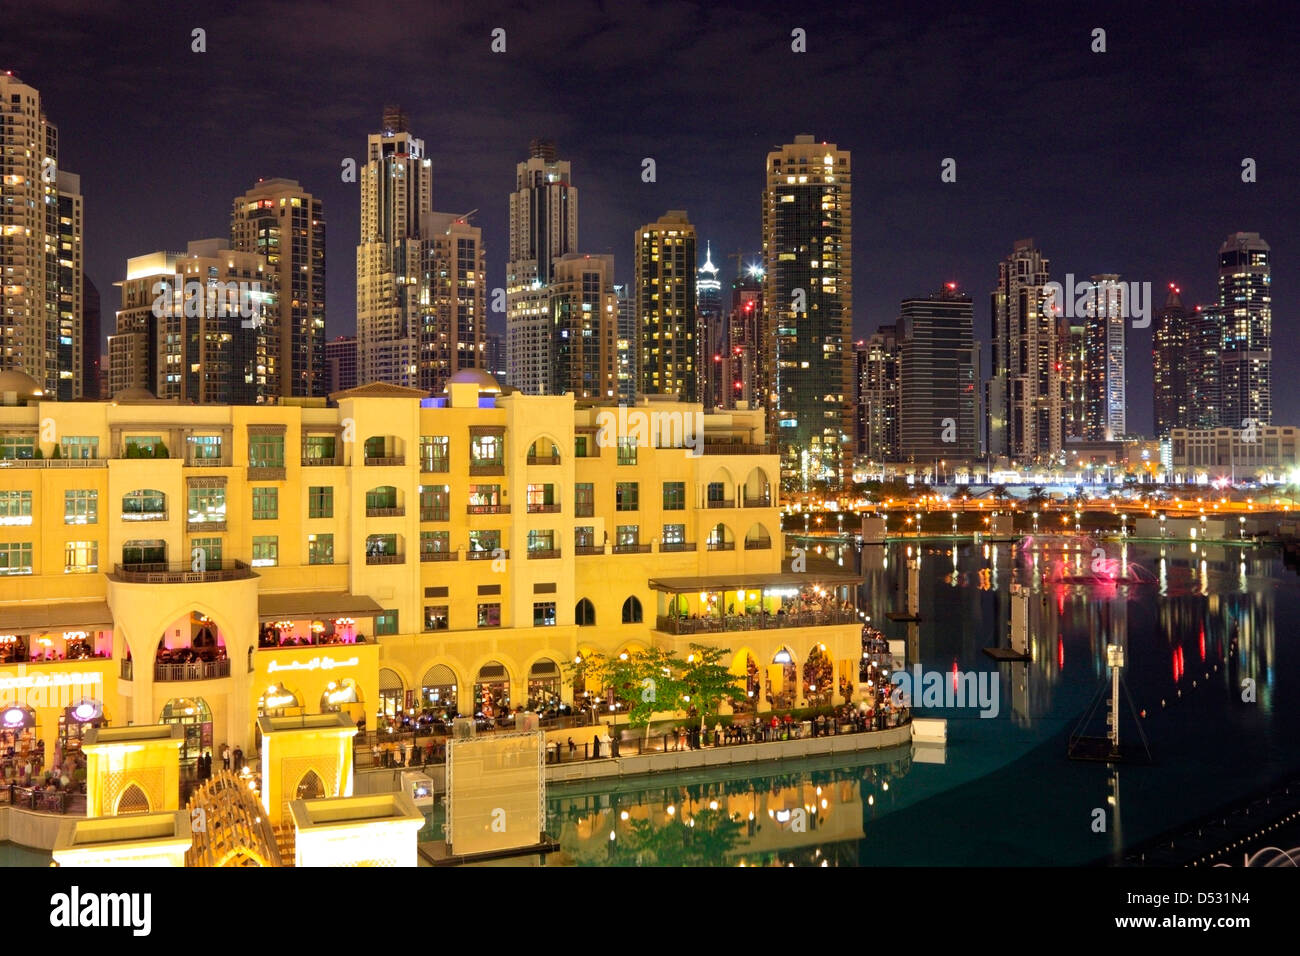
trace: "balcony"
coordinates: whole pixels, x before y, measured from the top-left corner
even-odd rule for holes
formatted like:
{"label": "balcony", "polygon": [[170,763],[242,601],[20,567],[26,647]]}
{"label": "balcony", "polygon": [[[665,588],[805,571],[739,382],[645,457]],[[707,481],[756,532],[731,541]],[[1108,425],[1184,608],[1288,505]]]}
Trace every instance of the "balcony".
{"label": "balcony", "polygon": [[487,476],[500,476],[505,474],[504,462],[500,461],[471,461],[469,468],[470,475]]}
{"label": "balcony", "polygon": [[603,545],[580,545],[575,547],[575,554],[580,556],[601,555],[605,555],[605,549]]}
{"label": "balcony", "polygon": [[420,462],[420,469],[421,473],[445,473],[449,472],[449,460],[444,458],[434,459],[422,458]]}
{"label": "balcony", "polygon": [[745,495],[741,507],[746,508],[764,508],[773,506],[770,494],[752,496]]}
{"label": "balcony", "polygon": [[15,458],[11,459],[0,459],[0,468],[99,468],[108,466],[108,459],[61,458],[29,459]]}
{"label": "balcony", "polygon": [[193,662],[187,663],[159,663],[155,665],[155,681],[164,682],[206,680],[230,677],[230,660],[226,660]]}
{"label": "balcony", "polygon": [[195,519],[187,520],[186,529],[188,533],[219,532],[225,532],[227,529],[227,521],[222,517],[221,519]]}
{"label": "balcony", "polygon": [[471,515],[482,514],[510,514],[510,506],[503,504],[477,505],[472,504],[467,506],[467,514]]}
{"label": "balcony", "polygon": [[420,511],[420,521],[425,522],[450,521],[450,509],[445,507],[436,507],[434,508],[422,508]]}
{"label": "balcony", "polygon": [[527,513],[531,514],[552,513],[559,513],[561,509],[560,504],[539,504],[529,503],[526,507]]}
{"label": "balcony", "polygon": [[253,568],[243,562],[233,561],[233,567],[196,571],[189,564],[147,563],[127,565],[117,564],[113,573],[119,580],[126,583],[155,584],[190,583],[211,583],[246,579],[254,576]]}
{"label": "balcony", "polygon": [[854,610],[837,611],[815,611],[774,615],[765,613],[692,618],[662,616],[656,617],[656,630],[677,635],[687,635],[736,631],[853,624],[861,623]]}
{"label": "balcony", "polygon": [[405,456],[392,456],[390,457],[368,457],[364,459],[365,466],[405,466]]}
{"label": "balcony", "polygon": [[184,466],[193,468],[230,467],[230,463],[221,456],[214,457],[197,457],[188,459],[184,462]]}
{"label": "balcony", "polygon": [[772,546],[770,538],[765,537],[756,539],[747,539],[744,544],[744,550],[770,550]]}
{"label": "balcony", "polygon": [[168,512],[164,510],[162,511],[130,512],[123,512],[121,516],[123,521],[138,522],[163,521],[168,520]]}
{"label": "balcony", "polygon": [[386,517],[403,517],[405,513],[404,507],[366,507],[366,516],[371,518]]}
{"label": "balcony", "polygon": [[532,465],[560,465],[560,457],[558,454],[548,455],[530,455],[527,456],[527,464]]}
{"label": "balcony", "polygon": [[452,551],[426,551],[421,553],[421,562],[435,562],[452,561],[457,560],[458,552]]}
{"label": "balcony", "polygon": [[527,553],[528,560],[539,559],[557,559],[561,557],[561,549],[530,549]]}
{"label": "balcony", "polygon": [[342,461],[336,457],[325,458],[317,457],[301,457],[301,467],[337,466],[342,464]]}
{"label": "balcony", "polygon": [[706,442],[702,447],[702,453],[706,455],[775,455],[779,453],[775,445],[740,443],[712,443]]}
{"label": "balcony", "polygon": [[590,502],[580,502],[575,504],[575,517],[594,517],[594,503]]}
{"label": "balcony", "polygon": [[651,549],[651,544],[647,543],[645,544],[616,544],[613,548],[613,553],[617,554],[650,553]]}
{"label": "balcony", "polygon": [[286,480],[286,470],[283,465],[254,465],[250,464],[247,468],[246,478],[251,481],[280,480]]}
{"label": "balcony", "polygon": [[729,542],[711,541],[706,544],[706,551],[733,551],[737,548],[734,542]]}
{"label": "balcony", "polygon": [[734,499],[711,499],[707,501],[706,506],[709,509],[734,508],[735,504]]}
{"label": "balcony", "polygon": [[692,552],[696,551],[696,542],[666,542],[660,544],[660,553],[685,552]]}
{"label": "balcony", "polygon": [[366,565],[392,565],[404,563],[404,555],[400,554],[372,554],[366,556]]}
{"label": "balcony", "polygon": [[484,549],[479,550],[470,550],[466,552],[466,560],[492,560],[498,558],[509,559],[509,550],[494,549],[490,550]]}

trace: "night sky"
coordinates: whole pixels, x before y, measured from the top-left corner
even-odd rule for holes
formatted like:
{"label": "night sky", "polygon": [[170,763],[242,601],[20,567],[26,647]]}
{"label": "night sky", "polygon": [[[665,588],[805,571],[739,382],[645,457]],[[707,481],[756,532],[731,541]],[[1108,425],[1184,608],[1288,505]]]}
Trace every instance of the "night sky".
{"label": "night sky", "polygon": [[[86,213],[86,269],[103,296],[107,335],[126,258],[229,232],[230,201],[261,177],[292,177],[323,199],[328,230],[328,335],[353,333],[360,187],[340,182],[341,159],[362,157],[386,103],[401,104],[433,160],[435,210],[476,213],[487,243],[489,288],[504,285],[508,191],[532,136],[553,138],[580,191],[580,251],[615,254],[618,281],[631,280],[633,230],[670,209],[685,209],[730,281],[735,251],[758,255],[766,151],[805,132],[853,151],[854,336],[895,320],[899,301],[956,280],[974,298],[977,335],[986,341],[996,266],[1018,238],[1033,236],[1051,260],[1054,279],[1108,272],[1153,284],[1158,308],[1169,280],[1182,284],[1185,304],[1213,301],[1218,247],[1232,231],[1257,231],[1272,245],[1274,276],[1274,422],[1300,423],[1294,225],[1300,205],[1294,150],[1297,97],[1294,8],[1281,4],[1006,4],[1004,13],[910,4],[704,4],[639,0],[496,3],[401,2],[163,3],[112,0],[17,3],[0,1],[0,63],[40,91],[47,116],[59,126],[62,168],[81,174]],[[1150,430],[1150,331],[1129,331],[1129,428]],[[940,161],[957,159],[957,183],[940,182]],[[1242,158],[1257,160],[1258,182],[1241,182]],[[191,30],[206,29],[207,53],[191,53]],[[642,158],[656,159],[658,182],[641,182]],[[807,53],[791,52],[791,30],[807,30]],[[1095,27],[1106,29],[1106,54],[1090,52]],[[489,50],[495,27],[506,29],[506,53]]]}

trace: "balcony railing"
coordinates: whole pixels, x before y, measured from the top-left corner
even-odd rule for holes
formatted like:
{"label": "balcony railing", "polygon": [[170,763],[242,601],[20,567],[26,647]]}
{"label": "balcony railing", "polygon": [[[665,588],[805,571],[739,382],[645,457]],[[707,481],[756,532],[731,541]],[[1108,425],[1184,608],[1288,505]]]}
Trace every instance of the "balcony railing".
{"label": "balcony railing", "polygon": [[709,541],[706,545],[706,550],[711,551],[734,551],[736,547],[735,542]]}
{"label": "balcony railing", "polygon": [[268,465],[252,465],[250,464],[247,469],[247,479],[251,481],[260,480],[284,480],[286,476],[286,468],[282,465],[278,466]]}
{"label": "balcony railing", "polygon": [[505,471],[504,462],[475,462],[471,461],[468,472],[472,475],[504,475]]}
{"label": "balcony railing", "polygon": [[403,517],[405,513],[404,507],[396,506],[388,507],[366,507],[366,517]]}
{"label": "balcony railing", "polygon": [[226,660],[179,663],[156,663],[155,668],[155,680],[160,682],[177,681],[205,680],[230,677],[230,660]]}
{"label": "balcony railing", "polygon": [[745,550],[771,550],[771,538],[759,538],[757,539],[747,539],[744,544]]}
{"label": "balcony railing", "polygon": [[165,509],[161,511],[133,512],[123,512],[121,516],[124,521],[140,522],[143,521],[164,521],[168,520],[168,513]]}
{"label": "balcony railing", "polygon": [[14,458],[10,459],[0,459],[0,468],[95,468],[108,466],[108,459],[61,458],[29,459]]}
{"label": "balcony railing", "polygon": [[735,503],[734,499],[711,499],[707,501],[706,506],[708,509],[731,508],[735,508]]}
{"label": "balcony railing", "polygon": [[227,523],[225,519],[203,520],[187,520],[186,529],[188,533],[196,533],[209,531],[214,532],[223,532],[227,530]]}
{"label": "balcony railing", "polygon": [[207,467],[230,467],[230,462],[226,461],[221,455],[216,457],[196,457],[188,459],[184,463],[185,467],[194,467],[198,468]]}
{"label": "balcony railing", "polygon": [[560,457],[558,454],[548,455],[530,455],[527,456],[527,464],[532,465],[560,465]]}
{"label": "balcony railing", "polygon": [[458,556],[458,552],[452,551],[425,551],[421,553],[421,562],[431,562],[452,561],[456,560]]}
{"label": "balcony railing", "polygon": [[692,552],[696,550],[696,542],[664,542],[660,544],[660,552]]}
{"label": "balcony railing", "polygon": [[403,466],[405,463],[405,456],[374,456],[363,459],[366,466]]}
{"label": "balcony railing", "polygon": [[601,555],[605,554],[605,549],[603,545],[593,546],[585,546],[581,545],[575,547],[575,554],[580,556]]}
{"label": "balcony railing", "polygon": [[480,550],[468,550],[465,554],[467,560],[492,560],[496,558],[509,559],[509,551],[497,549],[482,549]]}
{"label": "balcony railing", "polygon": [[450,521],[450,508],[422,508],[420,511],[420,519],[422,522],[445,521]]}
{"label": "balcony railing", "polygon": [[594,517],[594,503],[590,502],[575,503],[575,517]]}
{"label": "balcony railing", "polygon": [[533,514],[546,513],[559,513],[561,509],[560,504],[541,504],[529,503],[527,506],[527,513]]}
{"label": "balcony railing", "polygon": [[432,459],[422,458],[420,462],[420,471],[423,473],[445,473],[449,472],[449,460],[445,458]]}
{"label": "balcony railing", "polygon": [[561,557],[561,549],[531,549],[527,551],[527,558],[531,560],[534,559],[553,559]]}
{"label": "balcony railing", "polygon": [[742,508],[748,508],[771,507],[772,503],[770,494],[765,494],[754,496],[745,495],[743,499]]}
{"label": "balcony railing", "polygon": [[304,457],[301,458],[301,467],[339,466],[343,462],[337,456],[325,458],[319,457]]}
{"label": "balcony railing", "polygon": [[472,504],[467,506],[467,514],[473,515],[478,514],[510,514],[510,506],[506,504],[482,505],[474,505]]}
{"label": "balcony railing", "polygon": [[815,611],[780,614],[763,613],[690,618],[659,616],[656,620],[656,629],[667,633],[685,635],[704,633],[782,628],[839,625],[861,623],[856,613],[851,610]]}
{"label": "balcony railing", "polygon": [[366,565],[387,565],[400,564],[404,563],[404,555],[400,554],[367,554],[366,561]]}
{"label": "balcony railing", "polygon": [[612,551],[616,554],[645,553],[650,553],[651,549],[651,544],[647,543],[645,544],[615,544]]}
{"label": "balcony railing", "polygon": [[740,455],[779,454],[775,445],[740,443],[712,443],[706,442],[702,447],[703,454],[710,455]]}
{"label": "balcony railing", "polygon": [[195,571],[190,564],[144,563],[127,565],[115,564],[115,575],[123,581],[129,583],[161,584],[180,583],[208,583],[247,579],[254,573],[250,566],[240,561],[233,561],[233,567]]}

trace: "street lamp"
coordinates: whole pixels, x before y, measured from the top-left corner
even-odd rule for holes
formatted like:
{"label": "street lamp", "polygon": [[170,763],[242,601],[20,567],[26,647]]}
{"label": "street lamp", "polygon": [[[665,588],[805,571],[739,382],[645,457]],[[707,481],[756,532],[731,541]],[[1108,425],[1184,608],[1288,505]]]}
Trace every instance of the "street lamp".
{"label": "street lamp", "polygon": [[1160,525],[1160,536],[1163,540],[1165,536],[1166,530],[1166,514],[1162,512],[1159,517]]}
{"label": "street lamp", "polygon": [[1034,511],[1032,517],[1033,515],[1033,524],[1034,532],[1037,533],[1039,529],[1038,525],[1039,513],[1038,511]]}
{"label": "street lamp", "polygon": [[957,512],[953,511],[951,515],[953,524],[953,533],[955,537],[957,533],[957,527],[958,517]]}
{"label": "street lamp", "polygon": [[1080,525],[1081,511],[1076,510],[1074,514],[1075,520],[1075,526],[1076,534],[1080,533]]}
{"label": "street lamp", "polygon": [[1239,519],[1240,528],[1239,539],[1244,541],[1244,533],[1245,517],[1241,516]]}

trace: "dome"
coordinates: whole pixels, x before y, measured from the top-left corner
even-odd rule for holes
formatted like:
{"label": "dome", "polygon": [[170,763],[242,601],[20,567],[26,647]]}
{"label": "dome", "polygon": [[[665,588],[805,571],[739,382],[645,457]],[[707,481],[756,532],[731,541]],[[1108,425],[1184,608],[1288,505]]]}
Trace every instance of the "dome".
{"label": "dome", "polygon": [[489,373],[480,369],[462,369],[448,378],[446,391],[450,392],[450,386],[454,384],[471,384],[476,386],[480,392],[501,393],[502,389],[500,383]]}
{"label": "dome", "polygon": [[115,403],[131,403],[152,402],[156,401],[156,396],[145,388],[136,386],[123,389],[116,393],[111,400]]}
{"label": "dome", "polygon": [[33,377],[18,369],[11,369],[0,372],[0,394],[11,393],[16,393],[20,400],[28,400],[43,397],[45,393],[40,385]]}

